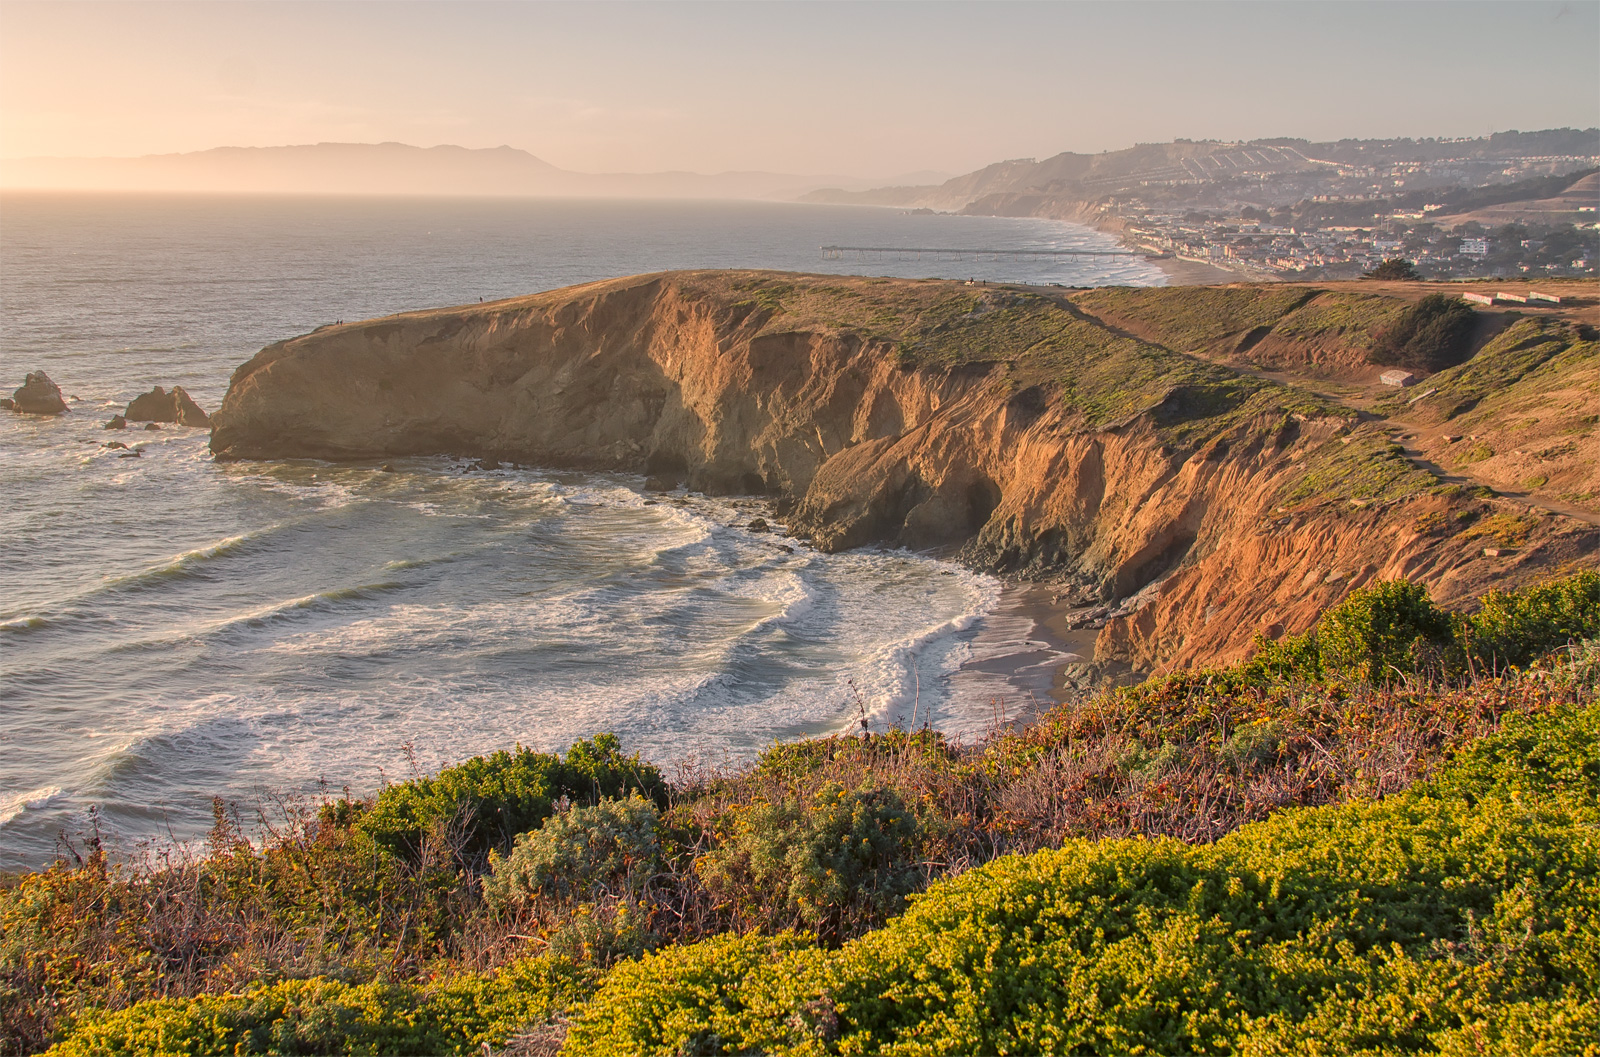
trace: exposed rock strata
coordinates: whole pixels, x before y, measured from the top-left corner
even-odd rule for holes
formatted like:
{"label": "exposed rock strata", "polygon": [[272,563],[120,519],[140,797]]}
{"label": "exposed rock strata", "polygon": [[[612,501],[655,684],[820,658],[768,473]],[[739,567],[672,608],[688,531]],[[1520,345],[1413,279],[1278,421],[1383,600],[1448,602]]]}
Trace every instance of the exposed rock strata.
{"label": "exposed rock strata", "polygon": [[[1349,588],[1379,576],[1412,575],[1450,604],[1569,561],[1593,561],[1598,537],[1588,526],[1551,516],[1523,526],[1515,555],[1490,559],[1468,527],[1498,516],[1494,501],[1419,491],[1358,507],[1333,494],[1285,501],[1310,464],[1348,455],[1354,416],[1110,331],[1070,306],[941,284],[739,273],[676,273],[607,282],[485,305],[421,312],[332,327],[270,346],[236,371],[213,428],[217,457],[367,459],[446,452],[556,467],[633,471],[707,492],[769,494],[795,530],[826,550],[877,542],[955,548],[980,568],[1070,580],[1078,598],[1130,599],[1101,632],[1096,656],[1146,667],[1238,658],[1258,630],[1300,630]],[[1119,372],[1153,362],[1149,377],[1093,388],[1091,375],[1112,354]],[[1013,351],[973,352],[1007,327],[1022,335]],[[941,361],[928,348],[958,348]]]}

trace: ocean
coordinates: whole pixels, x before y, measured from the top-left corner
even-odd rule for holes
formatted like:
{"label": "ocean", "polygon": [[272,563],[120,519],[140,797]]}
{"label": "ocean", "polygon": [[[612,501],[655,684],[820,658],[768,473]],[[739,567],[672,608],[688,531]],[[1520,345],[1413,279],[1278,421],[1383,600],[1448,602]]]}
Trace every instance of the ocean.
{"label": "ocean", "polygon": [[[42,368],[68,395],[72,413],[53,419],[0,413],[4,590],[0,594],[0,869],[38,868],[93,829],[122,851],[203,836],[217,795],[248,811],[274,797],[348,787],[358,791],[517,743],[549,752],[606,730],[664,768],[737,764],[776,740],[911,721],[970,738],[1036,694],[1065,655],[1042,647],[1031,620],[1002,606],[999,582],[926,554],[870,549],[829,556],[745,526],[764,509],[757,500],[645,493],[642,478],[511,469],[483,472],[448,457],[397,460],[390,475],[309,460],[215,464],[202,429],[104,432],[103,422],[152,385],[181,385],[209,412],[218,408],[231,371],[266,344],[330,322],[522,294],[615,276],[677,268],[747,268],[1088,285],[1164,283],[1162,273],[1139,257],[1076,263],[1043,257],[919,260],[912,253],[824,259],[822,245],[1110,249],[1114,239],[1080,226],[1030,219],[914,215],[894,210],[761,203],[4,194],[0,199],[0,386],[8,391]],[[142,449],[139,458],[103,445],[114,439]]]}

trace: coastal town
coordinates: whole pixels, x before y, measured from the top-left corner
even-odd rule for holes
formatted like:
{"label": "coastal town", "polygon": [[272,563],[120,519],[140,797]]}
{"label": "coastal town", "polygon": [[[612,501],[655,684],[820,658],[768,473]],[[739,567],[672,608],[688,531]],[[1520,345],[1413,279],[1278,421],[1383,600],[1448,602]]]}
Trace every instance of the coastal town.
{"label": "coastal town", "polygon": [[[1345,279],[1361,276],[1387,260],[1401,258],[1411,263],[1422,278],[1438,279],[1520,277],[1578,277],[1595,275],[1600,226],[1596,221],[1563,224],[1509,223],[1492,227],[1471,219],[1453,227],[1434,215],[1440,207],[1430,203],[1420,210],[1386,209],[1364,224],[1319,223],[1316,219],[1288,211],[1274,213],[1248,206],[1234,213],[1187,210],[1181,213],[1139,211],[1126,218],[1122,236],[1131,246],[1156,256],[1170,256],[1231,270],[1246,278]],[[1592,218],[1595,208],[1581,206]]]}
{"label": "coastal town", "polygon": [[1408,261],[1418,277],[1432,279],[1594,276],[1600,244],[1600,158],[1574,153],[1489,157],[1416,157],[1420,152],[1370,151],[1376,157],[1317,157],[1292,147],[1256,146],[1210,154],[1207,168],[1191,162],[1172,173],[1128,174],[1122,188],[1096,204],[1101,225],[1119,231],[1131,248],[1222,268],[1249,279],[1347,279],[1364,275],[1387,260]]}
{"label": "coastal town", "polygon": [[1244,280],[1334,280],[1358,278],[1389,260],[1404,260],[1418,279],[1593,277],[1600,248],[1600,140],[1592,130],[1554,129],[1462,139],[1309,141],[1282,139],[1230,143],[1179,139],[1093,155],[1075,154],[1000,162],[937,186],[887,187],[868,192],[816,191],[802,199],[814,202],[889,205],[969,215],[1040,216],[1087,223],[1121,237],[1128,248],[1158,258],[1213,266]]}

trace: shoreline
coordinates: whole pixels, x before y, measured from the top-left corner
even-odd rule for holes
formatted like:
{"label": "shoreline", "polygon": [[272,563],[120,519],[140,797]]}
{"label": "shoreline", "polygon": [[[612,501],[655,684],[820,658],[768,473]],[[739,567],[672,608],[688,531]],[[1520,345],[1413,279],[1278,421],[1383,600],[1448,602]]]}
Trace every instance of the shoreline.
{"label": "shoreline", "polygon": [[1037,219],[1056,220],[1078,225],[1116,238],[1119,245],[1140,255],[1146,262],[1155,266],[1167,276],[1169,286],[1211,286],[1235,283],[1272,281],[1264,278],[1254,278],[1241,272],[1204,262],[1182,259],[1175,256],[1160,257],[1152,254],[1146,249],[1131,243],[1124,237],[1124,222],[1120,216],[1108,216],[1088,209],[1086,203],[1080,203],[1078,208],[1053,212],[1047,209],[1027,215]]}
{"label": "shoreline", "polygon": [[1072,608],[1059,605],[1060,586],[1049,583],[1002,582],[996,604],[975,623],[969,644],[972,655],[947,677],[952,699],[970,705],[987,697],[994,712],[995,726],[1027,726],[1044,712],[1075,699],[1081,691],[1065,674],[1069,666],[1093,663],[1097,628],[1068,629],[1065,624]]}
{"label": "shoreline", "polygon": [[1245,276],[1210,264],[1180,259],[1175,257],[1165,258],[1146,256],[1145,260],[1161,269],[1168,276],[1168,286],[1211,286],[1248,281]]}
{"label": "shoreline", "polygon": [[1157,256],[1128,241],[1124,236],[1124,228],[1121,217],[1107,218],[1101,216],[1086,224],[1096,231],[1116,237],[1121,246],[1143,254],[1144,260],[1160,269],[1168,277],[1168,286],[1208,286],[1250,281],[1248,277],[1238,272],[1208,263],[1184,259],[1174,256]]}

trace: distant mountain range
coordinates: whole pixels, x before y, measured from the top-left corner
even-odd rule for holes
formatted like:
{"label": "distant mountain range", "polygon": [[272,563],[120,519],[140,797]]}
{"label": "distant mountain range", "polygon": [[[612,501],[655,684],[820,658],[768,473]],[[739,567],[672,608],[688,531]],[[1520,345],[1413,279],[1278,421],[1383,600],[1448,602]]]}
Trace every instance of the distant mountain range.
{"label": "distant mountain range", "polygon": [[1198,201],[1218,191],[1291,201],[1318,191],[1347,190],[1324,186],[1327,178],[1344,177],[1346,183],[1377,170],[1404,166],[1403,186],[1459,186],[1506,177],[1497,169],[1508,164],[1536,168],[1577,168],[1592,162],[1600,150],[1600,130],[1564,128],[1532,132],[1509,131],[1475,139],[1345,140],[1321,143],[1287,138],[1234,142],[1179,140],[1093,154],[1063,153],[1040,161],[1030,158],[999,162],[937,184],[887,186],[861,191],[843,187],[819,189],[803,196],[802,201],[841,204],[867,204],[1006,215],[1071,215],[1087,204],[1129,194],[1149,199],[1165,188],[1172,201]]}
{"label": "distant mountain range", "polygon": [[[64,190],[427,195],[559,196],[793,199],[822,185],[862,190],[877,182],[850,177],[745,171],[708,174],[675,171],[646,173],[582,173],[559,168],[523,150],[507,147],[471,149],[448,145],[425,148],[390,142],[377,144],[339,143],[269,147],[222,147],[198,152],[117,158],[69,158],[37,157],[0,160],[0,187],[10,190],[33,188]],[[909,174],[912,179],[942,179],[946,173]]]}

